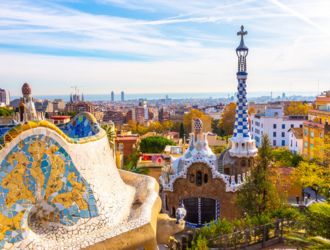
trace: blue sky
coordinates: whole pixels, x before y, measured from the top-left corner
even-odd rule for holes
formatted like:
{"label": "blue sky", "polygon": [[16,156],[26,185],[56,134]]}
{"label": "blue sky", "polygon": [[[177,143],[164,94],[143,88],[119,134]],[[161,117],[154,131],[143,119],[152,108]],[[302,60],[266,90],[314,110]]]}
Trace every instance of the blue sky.
{"label": "blue sky", "polygon": [[248,91],[291,91],[303,91],[315,94],[319,85],[320,90],[330,89],[329,59],[330,55],[330,0],[262,0],[202,0],[85,0],[12,0],[8,1],[2,0],[0,6],[0,87],[9,89],[13,95],[18,95],[23,82],[30,82],[34,95],[71,93],[71,86],[77,85],[87,94],[100,94],[124,90],[131,93],[188,92],[234,92],[236,88],[235,72],[236,66],[235,49],[239,42],[236,33],[243,23],[249,33],[245,40],[250,50],[248,61]]}

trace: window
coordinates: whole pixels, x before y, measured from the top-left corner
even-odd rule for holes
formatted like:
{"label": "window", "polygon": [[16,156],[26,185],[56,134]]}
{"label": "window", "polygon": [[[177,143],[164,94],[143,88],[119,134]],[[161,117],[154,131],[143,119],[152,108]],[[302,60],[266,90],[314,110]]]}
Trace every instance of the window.
{"label": "window", "polygon": [[273,132],[273,137],[276,137],[276,132]]}
{"label": "window", "polygon": [[280,133],[282,134],[282,137],[285,137],[285,132]]}
{"label": "window", "polygon": [[273,140],[273,146],[276,146],[276,140]]}
{"label": "window", "polygon": [[282,140],[282,141],[281,145],[284,146],[285,146],[285,140]]}
{"label": "window", "polygon": [[306,129],[304,129],[304,135],[307,136],[308,134],[308,130]]}
{"label": "window", "polygon": [[202,172],[201,171],[197,171],[196,176],[196,184],[197,186],[201,186],[202,184]]}
{"label": "window", "polygon": [[273,124],[273,128],[276,129],[277,128],[277,124]]}
{"label": "window", "polygon": [[168,203],[168,198],[166,194],[165,197],[165,208],[167,212],[169,210]]}
{"label": "window", "polygon": [[304,142],[304,147],[307,148],[308,146],[308,142]]}
{"label": "window", "polygon": [[313,139],[314,135],[314,131],[311,131],[310,134],[310,135]]}
{"label": "window", "polygon": [[296,147],[298,147],[297,142],[296,140]]}
{"label": "window", "polygon": [[208,181],[208,175],[206,174],[204,174],[204,183],[207,183]]}
{"label": "window", "polygon": [[292,148],[293,144],[293,141],[291,139],[290,141],[290,145]]}
{"label": "window", "polygon": [[291,124],[291,128],[294,128],[294,124]]}
{"label": "window", "polygon": [[311,150],[312,149],[314,148],[314,144],[311,143],[310,146]]}
{"label": "window", "polygon": [[300,128],[304,128],[303,127],[302,123],[301,125],[299,125]]}
{"label": "window", "polygon": [[282,124],[282,129],[285,129],[286,125],[284,124]]}

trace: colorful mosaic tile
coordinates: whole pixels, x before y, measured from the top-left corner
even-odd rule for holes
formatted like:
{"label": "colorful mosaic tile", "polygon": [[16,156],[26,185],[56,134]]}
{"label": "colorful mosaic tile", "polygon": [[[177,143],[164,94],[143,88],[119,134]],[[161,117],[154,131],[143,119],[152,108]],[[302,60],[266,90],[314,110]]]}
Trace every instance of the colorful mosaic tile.
{"label": "colorful mosaic tile", "polygon": [[[38,211],[39,219],[49,222],[55,222],[67,225],[73,225],[81,218],[88,218],[97,216],[98,212],[95,199],[92,191],[89,185],[86,181],[80,174],[74,165],[68,153],[53,139],[44,135],[35,135],[27,138],[20,142],[9,152],[0,165],[0,249],[4,246],[5,242],[14,243],[22,240],[26,236],[28,215]],[[78,122],[85,123],[84,119]]]}
{"label": "colorful mosaic tile", "polygon": [[65,125],[60,127],[63,132],[68,136],[71,138],[83,138],[96,135],[100,130],[100,129],[99,125],[95,119],[95,118],[90,116],[89,113],[81,113],[76,116],[71,122]]}
{"label": "colorful mosaic tile", "polygon": [[0,144],[4,145],[8,143],[18,136],[21,133],[32,128],[43,127],[56,131],[60,136],[68,142],[78,144],[85,143],[97,140],[107,135],[100,127],[95,118],[91,113],[83,112],[74,117],[72,121],[68,124],[59,127],[54,124],[49,122],[45,120],[37,121],[29,121],[25,123],[12,127],[10,127],[10,131],[7,127],[4,135],[0,135]]}

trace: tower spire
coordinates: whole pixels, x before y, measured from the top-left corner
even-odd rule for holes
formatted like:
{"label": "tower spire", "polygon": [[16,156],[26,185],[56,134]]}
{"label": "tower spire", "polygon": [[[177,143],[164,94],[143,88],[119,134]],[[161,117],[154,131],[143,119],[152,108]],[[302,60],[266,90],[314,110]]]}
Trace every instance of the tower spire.
{"label": "tower spire", "polygon": [[236,48],[236,52],[238,59],[238,69],[237,76],[238,84],[236,98],[237,96],[236,109],[236,114],[233,137],[230,139],[231,143],[231,148],[229,152],[233,156],[241,157],[254,156],[257,152],[255,145],[255,141],[251,137],[249,132],[248,115],[248,110],[246,94],[247,94],[246,89],[247,71],[246,58],[248,54],[248,47],[244,43],[244,36],[247,35],[247,31],[244,31],[244,26],[242,25],[239,32],[237,32],[237,36],[241,36],[240,45]]}

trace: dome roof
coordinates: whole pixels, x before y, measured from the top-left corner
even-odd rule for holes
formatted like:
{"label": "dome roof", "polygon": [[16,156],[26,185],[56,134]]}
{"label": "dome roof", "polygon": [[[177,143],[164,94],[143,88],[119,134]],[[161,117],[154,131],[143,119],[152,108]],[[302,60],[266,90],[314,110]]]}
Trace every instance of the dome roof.
{"label": "dome roof", "polygon": [[22,94],[25,95],[30,95],[32,91],[31,92],[31,88],[29,84],[28,83],[24,83],[22,87]]}

